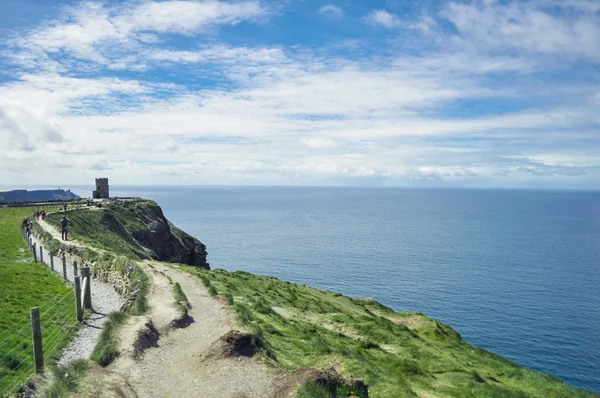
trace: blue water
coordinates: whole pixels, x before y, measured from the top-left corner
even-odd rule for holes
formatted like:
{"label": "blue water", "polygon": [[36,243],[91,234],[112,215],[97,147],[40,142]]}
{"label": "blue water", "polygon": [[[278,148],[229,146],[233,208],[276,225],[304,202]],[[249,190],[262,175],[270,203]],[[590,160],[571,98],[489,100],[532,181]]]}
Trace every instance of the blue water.
{"label": "blue water", "polygon": [[412,189],[195,187],[177,188],[112,187],[112,194],[141,196],[156,200],[174,223],[203,241],[207,245],[211,266],[231,270],[244,270],[337,291],[353,296],[374,298],[395,309],[422,312],[455,327],[467,341],[495,352],[528,367],[551,373],[575,386],[600,393],[600,192],[480,190],[418,190]]}

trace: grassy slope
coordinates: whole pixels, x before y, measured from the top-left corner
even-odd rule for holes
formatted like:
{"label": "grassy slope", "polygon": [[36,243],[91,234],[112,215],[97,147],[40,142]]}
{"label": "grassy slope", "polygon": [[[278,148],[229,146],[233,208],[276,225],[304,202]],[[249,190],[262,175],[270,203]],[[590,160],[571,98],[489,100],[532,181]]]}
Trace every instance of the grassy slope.
{"label": "grassy slope", "polygon": [[[206,284],[211,294],[219,295],[237,312],[240,322],[261,335],[265,343],[264,354],[266,361],[276,366],[288,369],[335,364],[341,366],[343,374],[363,379],[369,384],[372,397],[398,397],[420,395],[459,397],[589,397],[596,395],[577,390],[548,375],[526,369],[498,356],[465,343],[454,330],[421,314],[395,312],[372,300],[354,299],[332,292],[324,291],[267,277],[261,277],[242,272],[230,273],[222,270],[208,271],[194,267],[180,266],[182,270],[198,275]],[[92,243],[96,246],[135,258],[140,256],[140,248],[103,224],[102,212],[80,212],[69,215],[72,221],[70,231],[78,239]],[[130,214],[124,213],[128,229],[136,228],[135,219]],[[53,223],[58,224],[58,218],[50,217]],[[130,211],[125,208],[116,211]]]}
{"label": "grassy slope", "polygon": [[341,365],[343,375],[364,379],[370,386],[370,397],[400,397],[430,393],[434,396],[466,397],[590,397],[594,395],[575,389],[551,376],[523,368],[501,357],[462,341],[458,333],[449,327],[421,314],[404,312],[398,313],[372,300],[351,298],[332,292],[242,272],[231,273],[221,270],[207,271],[191,267],[179,266],[183,270],[199,276],[211,291],[215,292],[236,311],[240,321],[261,335],[267,341],[266,360],[273,365],[288,369],[335,364]]}
{"label": "grassy slope", "polygon": [[[41,306],[43,335],[46,342],[46,362],[51,362],[51,358],[58,354],[60,347],[64,345],[73,330],[71,326],[74,315],[74,303],[68,296],[73,289],[63,282],[43,265],[34,263],[16,262],[31,257],[19,232],[22,219],[33,211],[27,207],[18,209],[0,209],[0,393],[15,381],[24,382],[33,372],[26,372],[33,367],[32,358],[31,335],[29,312],[31,307]],[[67,298],[54,307],[58,298]],[[52,327],[47,326],[54,323]],[[45,325],[44,320],[48,321]]]}
{"label": "grassy slope", "polygon": [[[110,211],[89,209],[73,211],[66,214],[69,219],[69,237],[85,243],[93,244],[96,247],[107,250],[135,259],[145,259],[149,258],[145,248],[143,248],[132,236],[128,239],[124,238],[123,235],[128,236],[126,230],[118,230],[119,221],[115,219],[114,214],[119,215],[119,219],[128,222],[122,226],[132,231],[138,228],[147,227],[136,219],[135,206],[147,205],[147,203],[143,202],[132,205],[129,209],[123,206],[110,206]],[[60,221],[63,215],[62,213],[56,213],[48,216],[47,221],[60,231]]]}

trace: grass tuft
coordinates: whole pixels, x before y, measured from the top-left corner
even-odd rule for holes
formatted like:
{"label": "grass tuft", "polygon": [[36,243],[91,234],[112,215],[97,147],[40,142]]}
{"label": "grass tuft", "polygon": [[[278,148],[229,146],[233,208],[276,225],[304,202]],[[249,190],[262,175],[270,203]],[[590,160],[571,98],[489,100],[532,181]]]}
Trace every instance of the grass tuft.
{"label": "grass tuft", "polygon": [[45,398],[51,398],[66,397],[75,392],[78,392],[81,384],[89,368],[88,360],[76,360],[64,366],[59,366],[51,367],[50,370],[46,370],[44,377],[38,388],[37,396]]}
{"label": "grass tuft", "polygon": [[111,312],[109,315],[103,326],[103,328],[98,341],[93,351],[91,358],[93,361],[104,367],[113,362],[119,355],[117,334],[118,328],[126,322],[128,318],[128,314],[121,312]]}
{"label": "grass tuft", "polygon": [[175,301],[175,305],[181,317],[187,315],[188,310],[189,306],[189,302],[180,284],[177,281],[173,286],[173,293]]}

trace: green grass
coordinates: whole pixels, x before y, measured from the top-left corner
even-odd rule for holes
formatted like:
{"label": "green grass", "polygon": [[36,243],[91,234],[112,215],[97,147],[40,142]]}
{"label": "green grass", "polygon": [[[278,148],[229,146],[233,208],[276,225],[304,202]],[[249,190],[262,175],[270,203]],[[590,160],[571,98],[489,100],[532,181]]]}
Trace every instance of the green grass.
{"label": "green grass", "polygon": [[[259,335],[267,349],[262,351],[263,359],[270,365],[289,370],[311,367],[325,367],[335,362],[340,373],[363,380],[368,384],[370,397],[405,397],[430,393],[447,397],[591,397],[595,395],[574,388],[549,375],[523,368],[508,360],[464,342],[455,330],[421,314],[405,312],[398,313],[373,300],[350,298],[334,292],[321,290],[268,277],[257,276],[243,272],[210,271],[178,265],[178,268],[197,275],[211,292],[221,297],[236,314],[240,323]],[[336,396],[328,395],[309,383],[303,386],[298,395],[304,397]],[[344,396],[342,390],[337,396]]]}
{"label": "green grass", "polygon": [[84,379],[89,368],[89,362],[85,360],[76,360],[64,366],[53,366],[45,373],[45,377],[37,388],[37,396],[44,398],[56,398],[65,397],[74,392],[78,392],[83,379]]}
{"label": "green grass", "polygon": [[173,286],[173,294],[175,301],[175,306],[177,309],[180,316],[185,316],[188,312],[189,302],[180,284],[177,281]]}
{"label": "green grass", "polygon": [[58,357],[60,350],[68,341],[77,328],[75,320],[73,289],[50,271],[45,265],[18,261],[32,258],[20,233],[21,221],[33,212],[33,208],[2,208],[0,212],[0,380],[0,396],[15,384],[25,383],[33,372],[31,333],[29,313],[31,307],[40,307],[43,340],[46,364],[50,364]]}
{"label": "green grass", "polygon": [[[66,215],[69,219],[69,238],[93,245],[98,248],[111,251],[133,259],[148,259],[149,256],[145,248],[140,245],[133,237],[128,229],[123,223],[123,219],[114,215],[121,212],[120,208],[126,206],[115,206],[109,206],[111,211],[87,209],[76,210],[67,212]],[[46,218],[48,222],[60,231],[60,221],[65,213],[53,213]],[[143,204],[139,203],[131,206],[140,206]]]}
{"label": "green grass", "polygon": [[351,396],[356,396],[362,398],[366,398],[366,395],[362,395],[347,384],[339,385],[332,385],[328,387],[322,386],[313,381],[305,381],[300,386],[296,394],[296,398],[345,398]]}
{"label": "green grass", "polygon": [[128,320],[128,314],[121,312],[112,312],[108,317],[103,326],[101,334],[92,354],[91,359],[95,362],[102,366],[107,366],[118,357],[119,353],[118,346],[118,329]]}

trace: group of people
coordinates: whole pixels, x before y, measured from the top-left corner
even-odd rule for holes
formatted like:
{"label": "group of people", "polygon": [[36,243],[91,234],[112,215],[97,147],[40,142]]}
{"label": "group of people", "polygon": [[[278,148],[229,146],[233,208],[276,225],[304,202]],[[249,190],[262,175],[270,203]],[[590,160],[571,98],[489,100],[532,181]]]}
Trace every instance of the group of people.
{"label": "group of people", "polygon": [[[61,220],[61,234],[62,240],[68,240],[68,223],[71,221],[64,215]],[[32,229],[32,223],[30,218],[25,218],[22,223],[22,228],[24,228],[29,237],[31,233]],[[33,212],[33,218],[38,220],[40,219],[45,220],[47,215],[45,210]]]}
{"label": "group of people", "polygon": [[45,220],[47,215],[45,211],[46,210],[39,211],[38,209],[37,211],[33,213],[33,217],[38,220],[41,218],[43,220]]}
{"label": "group of people", "polygon": [[25,218],[22,223],[22,228],[26,230],[27,236],[31,235],[32,228],[32,224],[30,219],[29,218]]}

